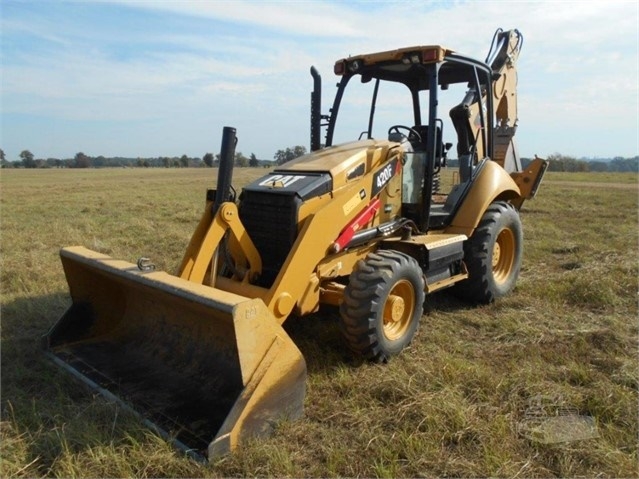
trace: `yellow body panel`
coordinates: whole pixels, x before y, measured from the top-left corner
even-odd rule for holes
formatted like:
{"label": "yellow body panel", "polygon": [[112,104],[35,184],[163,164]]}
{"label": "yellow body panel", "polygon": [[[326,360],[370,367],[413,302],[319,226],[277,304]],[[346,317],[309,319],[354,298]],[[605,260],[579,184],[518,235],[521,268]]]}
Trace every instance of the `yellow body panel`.
{"label": "yellow body panel", "polygon": [[[399,147],[398,143],[382,140],[362,140],[362,141],[347,143],[327,148],[295,159],[280,166],[277,171],[313,172],[322,171],[329,172],[332,178],[334,190],[351,183],[360,181],[363,176],[386,161],[390,149]],[[360,165],[364,165],[362,173],[349,180],[348,176],[350,172],[354,172]]]}
{"label": "yellow body panel", "polygon": [[[364,186],[358,181],[335,192],[332,201],[323,208],[305,218],[298,236],[289,255],[265,300],[266,304],[280,322],[284,322],[295,306],[302,298],[307,286],[308,279],[315,270],[317,266],[329,253],[329,247],[338,236],[344,226],[350,222],[368,203],[370,196],[370,185]],[[359,203],[345,212],[344,205],[356,197],[360,198]],[[278,301],[285,295],[289,296],[295,300],[285,305],[278,305]],[[363,189],[366,193],[365,198],[361,198],[359,193]]]}

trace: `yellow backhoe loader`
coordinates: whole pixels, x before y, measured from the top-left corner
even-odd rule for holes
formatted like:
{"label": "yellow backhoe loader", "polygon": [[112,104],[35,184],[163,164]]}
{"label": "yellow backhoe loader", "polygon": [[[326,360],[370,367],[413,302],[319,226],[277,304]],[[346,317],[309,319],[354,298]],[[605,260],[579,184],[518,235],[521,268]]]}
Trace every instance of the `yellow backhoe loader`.
{"label": "yellow backhoe loader", "polygon": [[[334,73],[340,78],[330,114],[321,113],[321,79],[314,66],[310,69],[315,84],[311,97],[311,153],[279,166],[242,190],[238,198],[230,185],[237,136],[234,128],[224,127],[217,189],[208,191],[206,206],[176,275],[159,272],[143,257],[136,265],[79,247],[63,248],[61,256],[73,303],[45,338],[47,352],[54,361],[93,388],[139,415],[152,428],[192,454],[208,459],[233,450],[244,438],[268,433],[277,420],[301,416],[305,391],[306,368],[304,358],[281,326],[290,315],[305,316],[325,304],[339,307],[343,337],[353,352],[374,361],[385,361],[409,344],[422,317],[425,295],[446,288],[472,302],[489,303],[513,290],[522,259],[522,229],[519,214],[522,203],[536,194],[547,164],[539,158],[522,167],[513,139],[517,125],[516,92],[516,62],[524,39],[517,30],[496,32],[486,61],[473,60],[436,44],[348,57],[335,62]],[[456,142],[457,162],[448,190],[443,190],[453,162],[446,157],[453,144],[442,140],[447,133]],[[452,91],[456,97],[452,103],[445,96]]]}

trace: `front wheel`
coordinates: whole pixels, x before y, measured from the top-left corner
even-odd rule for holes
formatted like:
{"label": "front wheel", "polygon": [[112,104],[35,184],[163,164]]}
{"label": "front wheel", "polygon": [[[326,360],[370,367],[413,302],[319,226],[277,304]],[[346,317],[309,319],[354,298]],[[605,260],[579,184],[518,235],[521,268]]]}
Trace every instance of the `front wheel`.
{"label": "front wheel", "polygon": [[475,231],[464,247],[464,260],[468,269],[469,277],[455,286],[455,293],[464,299],[474,302],[483,303],[489,303],[507,294],[514,288],[521,267],[523,235],[521,222],[518,212],[509,202],[494,202],[488,207]]}
{"label": "front wheel", "polygon": [[423,274],[416,260],[402,253],[389,250],[381,250],[367,256],[364,260],[360,260],[349,278],[340,309],[342,332],[352,350],[368,359],[378,362],[386,362],[390,356],[397,354],[409,344],[414,335],[423,312],[423,303],[425,298]]}

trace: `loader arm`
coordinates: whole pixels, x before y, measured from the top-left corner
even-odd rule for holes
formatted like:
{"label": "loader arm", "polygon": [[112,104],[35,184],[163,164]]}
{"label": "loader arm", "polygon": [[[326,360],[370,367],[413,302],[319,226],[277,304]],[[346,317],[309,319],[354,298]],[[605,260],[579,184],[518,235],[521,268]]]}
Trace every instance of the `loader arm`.
{"label": "loader arm", "polygon": [[[196,283],[204,283],[206,275],[226,232],[230,232],[243,254],[241,258],[236,258],[237,262],[248,263],[248,269],[242,279],[245,283],[261,274],[262,264],[261,258],[253,242],[239,219],[237,207],[234,203],[228,202],[222,204],[215,215],[212,214],[212,202],[208,201],[203,215],[192,237],[182,262],[178,276]],[[210,278],[210,286],[215,285]]]}

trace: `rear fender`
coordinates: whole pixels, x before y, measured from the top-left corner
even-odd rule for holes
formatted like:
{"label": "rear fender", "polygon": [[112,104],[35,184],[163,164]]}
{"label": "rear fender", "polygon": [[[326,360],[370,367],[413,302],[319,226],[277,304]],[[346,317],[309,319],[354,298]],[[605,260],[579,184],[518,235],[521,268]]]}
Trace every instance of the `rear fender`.
{"label": "rear fender", "polygon": [[484,162],[483,166],[478,172],[472,183],[469,191],[450,224],[443,232],[448,233],[463,234],[470,237],[480,221],[484,213],[490,204],[497,200],[512,201],[521,197],[520,190],[514,180],[503,168],[493,161],[488,160]]}

